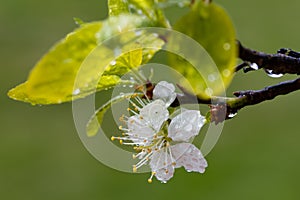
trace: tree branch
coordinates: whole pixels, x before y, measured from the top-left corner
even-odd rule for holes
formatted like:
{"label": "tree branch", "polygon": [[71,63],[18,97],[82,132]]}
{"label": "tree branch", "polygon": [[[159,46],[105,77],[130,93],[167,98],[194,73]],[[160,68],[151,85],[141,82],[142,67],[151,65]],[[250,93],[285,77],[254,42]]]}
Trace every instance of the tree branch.
{"label": "tree branch", "polygon": [[[245,62],[248,63],[255,63],[257,64],[259,68],[263,68],[273,72],[273,74],[296,74],[300,75],[300,58],[294,57],[292,56],[294,55],[286,55],[286,51],[285,53],[280,51],[277,51],[280,53],[273,54],[269,54],[261,52],[260,52],[246,48],[238,41],[239,53],[239,58]],[[237,71],[239,70],[244,67],[239,67],[235,70]]]}
{"label": "tree branch", "polygon": [[[231,119],[239,110],[247,106],[255,105],[268,100],[271,100],[280,95],[285,95],[295,91],[300,90],[300,78],[298,79],[282,82],[276,85],[270,86],[260,90],[251,90],[234,92],[235,97],[231,98],[223,97],[214,97],[210,99],[203,99],[199,97],[196,97],[198,104],[207,104],[210,106],[211,122],[220,123],[227,119]],[[242,69],[246,72],[250,70],[244,68],[252,63],[256,63],[260,68],[264,68],[266,70],[271,70],[275,74],[300,74],[300,54],[286,49],[280,49],[277,54],[268,54],[256,51],[243,47],[240,42],[238,42],[239,48],[239,58],[245,61],[235,69],[237,71]],[[182,94],[178,94],[176,99],[171,106],[176,107],[183,104],[195,103],[195,96],[191,94],[183,88],[179,86],[183,93]]]}

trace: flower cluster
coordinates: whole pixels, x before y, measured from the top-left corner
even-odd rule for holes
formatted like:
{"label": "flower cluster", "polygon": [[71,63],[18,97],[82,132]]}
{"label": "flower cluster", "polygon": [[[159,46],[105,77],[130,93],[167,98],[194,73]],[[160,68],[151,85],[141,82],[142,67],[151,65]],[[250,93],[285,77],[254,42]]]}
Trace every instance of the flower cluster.
{"label": "flower cluster", "polygon": [[149,164],[152,171],[151,177],[147,180],[150,184],[154,175],[160,181],[165,183],[173,177],[175,168],[183,167],[189,172],[196,172],[203,173],[208,164],[199,149],[189,142],[197,135],[205,123],[205,119],[198,110],[181,110],[180,114],[171,119],[168,108],[175,99],[176,97],[175,89],[174,85],[164,81],[157,83],[153,91],[153,100],[145,99],[136,96],[134,102],[130,100],[134,108],[135,109],[128,109],[134,114],[129,117],[122,116],[121,120],[127,124],[127,128],[119,127],[124,132],[122,137],[112,137],[112,140],[119,139],[121,144],[128,145],[132,145],[138,153],[132,156],[140,160],[137,164],[133,166],[133,171],[135,172],[144,165]]}

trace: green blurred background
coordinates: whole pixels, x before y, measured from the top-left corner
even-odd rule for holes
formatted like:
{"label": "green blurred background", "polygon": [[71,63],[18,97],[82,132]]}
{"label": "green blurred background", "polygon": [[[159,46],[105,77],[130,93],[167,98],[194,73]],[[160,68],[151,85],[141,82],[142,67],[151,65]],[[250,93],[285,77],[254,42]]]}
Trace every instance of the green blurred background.
{"label": "green blurred background", "polygon": [[[299,104],[300,92],[295,93],[242,110],[234,120],[227,121],[221,137],[216,147],[207,157],[209,167],[204,175],[188,173],[181,169],[177,170],[174,178],[167,184],[162,184],[156,181],[152,184],[147,183],[148,174],[128,174],[119,172],[102,165],[89,154],[80,141],[73,123],[71,103],[61,105],[37,107],[11,100],[6,96],[6,92],[14,86],[24,81],[33,65],[49,48],[53,43],[75,28],[72,17],[78,17],[86,21],[103,19],[107,15],[106,0],[55,0],[49,1],[27,0],[0,0],[0,61],[1,65],[0,82],[0,199],[44,200],[51,199],[90,199],[146,199],[187,199],[300,199],[300,144]],[[237,29],[238,37],[246,46],[268,52],[274,52],[282,46],[300,50],[300,29],[299,25],[300,13],[300,1],[292,0],[281,1],[277,0],[258,1],[260,0],[219,1],[231,15]],[[261,71],[247,74],[238,73],[229,89],[229,95],[233,90],[256,89],[287,79],[271,79]],[[178,16],[176,9],[167,13]]]}

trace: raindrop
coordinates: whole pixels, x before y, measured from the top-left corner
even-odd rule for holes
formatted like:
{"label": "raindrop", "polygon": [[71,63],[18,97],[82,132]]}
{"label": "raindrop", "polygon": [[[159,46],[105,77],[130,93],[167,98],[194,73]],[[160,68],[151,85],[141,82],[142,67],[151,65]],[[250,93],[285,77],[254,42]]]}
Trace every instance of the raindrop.
{"label": "raindrop", "polygon": [[158,38],[159,36],[159,34],[155,33],[153,33],[153,36]]}
{"label": "raindrop", "polygon": [[110,65],[114,66],[114,64],[115,66],[117,62],[114,60],[110,62]]}
{"label": "raindrop", "polygon": [[273,73],[273,70],[265,69],[265,71],[269,77],[275,78],[279,78],[283,76],[283,74],[277,74]]}
{"label": "raindrop", "polygon": [[80,89],[77,89],[73,91],[73,95],[78,95],[80,93]]}
{"label": "raindrop", "polygon": [[137,36],[141,36],[142,35],[142,31],[135,31],[135,35]]}
{"label": "raindrop", "polygon": [[229,43],[225,43],[223,46],[224,50],[229,51],[231,49],[231,45]]}
{"label": "raindrop", "polygon": [[210,74],[209,76],[208,74],[208,79],[210,82],[214,82],[216,80],[216,76],[214,74]]}
{"label": "raindrop", "polygon": [[225,71],[224,69],[222,73],[224,77],[229,77],[231,75],[231,71],[227,69],[225,69]]}
{"label": "raindrop", "polygon": [[121,49],[117,47],[117,48],[114,49],[114,55],[115,57],[119,57],[121,55],[122,51]]}
{"label": "raindrop", "polygon": [[186,6],[186,2],[181,2],[177,3],[178,7],[182,8]]}
{"label": "raindrop", "polygon": [[228,116],[230,119],[236,116],[238,114],[236,113],[230,113]]}
{"label": "raindrop", "polygon": [[69,59],[71,58],[63,60],[63,63],[70,63],[74,60],[73,59]]}
{"label": "raindrop", "polygon": [[186,129],[184,130],[188,132],[192,131],[193,127],[192,124],[187,125],[184,129]]}
{"label": "raindrop", "polygon": [[143,11],[140,9],[138,9],[137,12],[140,16],[141,15],[143,14]]}
{"label": "raindrop", "polygon": [[208,96],[212,96],[213,92],[214,91],[210,88],[206,88],[205,91],[205,92]]}
{"label": "raindrop", "polygon": [[250,66],[252,69],[257,70],[259,69],[259,66],[255,63],[251,63]]}

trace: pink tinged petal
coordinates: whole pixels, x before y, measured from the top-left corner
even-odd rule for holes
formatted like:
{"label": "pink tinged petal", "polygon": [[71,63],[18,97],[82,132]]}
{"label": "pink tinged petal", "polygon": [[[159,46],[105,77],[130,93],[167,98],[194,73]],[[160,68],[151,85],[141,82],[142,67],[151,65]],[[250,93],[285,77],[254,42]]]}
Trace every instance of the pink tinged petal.
{"label": "pink tinged petal", "polygon": [[160,181],[164,183],[165,183],[173,177],[174,173],[174,165],[173,167],[172,162],[171,155],[166,150],[165,148],[154,152],[150,162],[150,167],[153,173],[154,171],[155,173],[155,177]]}
{"label": "pink tinged petal", "polygon": [[162,125],[168,118],[169,117],[169,113],[166,107],[164,102],[161,100],[155,100],[147,105],[141,109],[140,114],[140,118],[142,118],[144,123],[149,127],[153,129],[156,133],[159,132]]}
{"label": "pink tinged petal", "polygon": [[128,120],[127,124],[129,131],[129,133],[137,136],[138,137],[143,137],[147,138],[152,136],[156,134],[156,133],[151,127],[147,126],[145,121],[140,118],[141,117],[134,115],[136,116],[131,116]]}
{"label": "pink tinged petal", "polygon": [[176,168],[178,168],[183,166],[188,172],[196,172],[203,173],[205,172],[205,168],[208,166],[207,162],[199,149],[192,144],[188,143],[181,143],[171,146],[171,150],[174,157],[176,161]]}
{"label": "pink tinged petal", "polygon": [[205,119],[202,115],[201,117],[200,111],[192,110],[185,110],[180,114],[173,118],[169,126],[168,131],[168,136],[174,141],[180,141],[187,142],[193,137],[197,135],[204,124],[205,120]]}
{"label": "pink tinged petal", "polygon": [[166,107],[170,106],[176,98],[175,87],[174,85],[165,81],[160,81],[155,87],[153,91],[153,99],[159,99],[163,100],[166,104]]}

